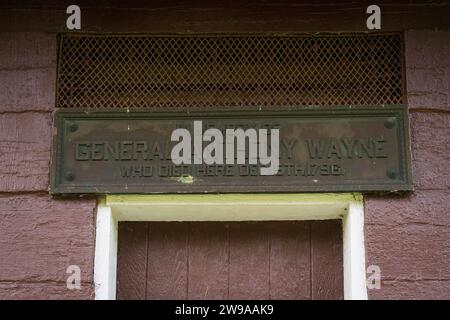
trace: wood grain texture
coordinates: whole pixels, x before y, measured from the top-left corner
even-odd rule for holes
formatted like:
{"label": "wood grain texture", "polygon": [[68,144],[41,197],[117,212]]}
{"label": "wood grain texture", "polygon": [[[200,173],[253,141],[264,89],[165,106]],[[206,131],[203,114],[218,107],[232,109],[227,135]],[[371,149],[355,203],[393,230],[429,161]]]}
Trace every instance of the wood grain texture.
{"label": "wood grain texture", "polygon": [[317,300],[343,299],[343,292],[342,288],[343,278],[343,263],[342,228],[342,224],[340,220],[328,220],[324,221],[310,221],[311,231],[311,285],[312,299]]}
{"label": "wood grain texture", "polygon": [[269,272],[270,268],[269,261],[270,255],[269,236],[267,228],[267,224],[262,224],[255,222],[249,222],[245,223],[230,223],[230,255],[229,294],[229,299],[269,299],[270,295],[269,278]]}
{"label": "wood grain texture", "polygon": [[[366,21],[367,17],[366,10],[369,3],[358,1],[322,1],[314,3],[308,3],[297,1],[285,1],[273,2],[253,1],[206,1],[157,1],[116,3],[106,2],[90,2],[84,6],[78,2],[83,12],[82,31],[109,32],[269,32],[278,31],[282,32],[321,31],[358,31],[367,32]],[[56,4],[49,1],[40,4],[32,3],[21,4],[9,1],[0,9],[0,30],[9,31],[25,31],[66,32],[66,3],[60,2]],[[383,11],[382,31],[417,29],[448,29],[449,23],[446,13],[450,6],[444,2],[438,6],[433,2],[412,5],[400,2],[384,1],[376,1]]]}
{"label": "wood grain texture", "polygon": [[117,286],[117,299],[127,298],[128,299],[140,300],[145,299],[146,295],[147,265],[147,251],[148,243],[147,238],[149,225],[147,223],[131,222],[126,223],[119,223],[118,254],[117,260],[118,262],[117,277],[118,281]]}
{"label": "wood grain texture", "polygon": [[381,268],[381,288],[368,291],[370,299],[450,299],[450,250],[448,245],[450,237],[450,172],[448,168],[450,157],[448,150],[450,131],[449,127],[450,93],[449,89],[450,79],[450,31],[410,30],[405,33],[405,61],[408,96],[408,105],[410,112],[411,142],[413,173],[415,193],[401,196],[379,196],[369,195],[365,196],[365,237],[367,266],[375,265]]}
{"label": "wood grain texture", "polygon": [[[93,282],[93,262],[95,241],[94,212],[96,203],[94,199],[56,199],[44,194],[13,195],[0,195],[0,282],[8,282],[18,284],[17,298],[26,291],[21,290],[30,284],[30,290],[39,287],[44,289],[47,283],[49,292],[44,290],[42,294],[50,297],[54,281],[62,284],[66,290],[65,283],[67,277],[66,270],[69,265],[78,265],[81,270],[81,282]],[[81,290],[90,288],[85,286]]]}
{"label": "wood grain texture", "polygon": [[[329,221],[323,222],[298,222],[284,221],[280,222],[160,222],[153,223],[139,222],[122,222],[119,230],[118,295],[121,299],[141,299],[145,290],[145,299],[253,299],[342,299],[343,293],[342,242],[340,222]],[[143,280],[143,252],[147,249],[147,281]]]}
{"label": "wood grain texture", "polygon": [[65,281],[61,282],[23,282],[19,282],[0,282],[0,300],[89,300],[94,299],[95,293],[94,283],[90,282],[81,282],[81,290],[68,290]]}
{"label": "wood grain texture", "polygon": [[381,271],[382,280],[381,289],[385,281],[399,280],[406,281],[435,280],[444,281],[450,281],[450,248],[448,239],[450,232],[450,224],[442,225],[407,223],[389,227],[382,225],[370,225],[366,226],[366,237],[371,240],[366,245],[367,257],[367,265],[376,265],[380,267]]}
{"label": "wood grain texture", "polygon": [[189,235],[188,296],[189,299],[224,299],[228,298],[228,261],[229,257],[228,234],[228,224],[217,222],[208,222],[204,223],[189,223]]}
{"label": "wood grain texture", "polygon": [[366,228],[372,225],[382,225],[391,228],[398,225],[407,224],[434,225],[441,226],[450,225],[450,193],[446,190],[416,190],[416,192],[405,195],[372,195],[364,197],[364,205],[366,209],[366,215],[365,220]]}
{"label": "wood grain texture", "polygon": [[[420,268],[420,260],[406,268],[415,258],[414,243],[431,243],[437,238],[440,244],[448,245],[448,231],[439,227],[448,216],[447,204],[448,188],[448,152],[441,148],[448,145],[446,131],[432,127],[447,120],[450,106],[449,91],[444,89],[449,82],[448,52],[449,32],[434,29],[449,29],[448,4],[427,3],[423,2],[406,7],[400,3],[388,5],[383,13],[383,30],[407,30],[405,39],[406,73],[408,84],[408,106],[422,113],[412,121],[413,139],[414,175],[417,199],[412,197],[401,200],[384,198],[366,202],[366,219],[380,225],[365,234],[368,246],[367,264],[379,264],[383,270],[386,262],[390,277],[400,275],[404,280],[384,280],[380,290],[369,290],[370,297],[375,299],[398,298],[418,299],[449,298],[450,278],[429,279],[428,270],[438,270],[449,263],[441,257],[441,246],[425,247],[428,269]],[[45,141],[43,145],[23,135],[18,137],[17,153],[11,138],[14,130],[10,124],[4,125],[15,116],[5,115],[0,134],[3,139],[0,187],[2,191],[14,193],[2,197],[0,205],[1,218],[0,233],[0,299],[11,298],[44,299],[93,298],[92,272],[93,250],[95,227],[93,212],[95,200],[73,200],[56,201],[43,194],[17,194],[21,192],[46,190],[48,183],[48,157],[42,158],[41,150],[50,151],[50,138],[44,139],[51,128],[50,116],[44,115],[50,121],[36,122],[40,127],[30,126],[28,120],[19,119],[34,137],[39,137]],[[351,1],[336,3],[336,7],[283,2],[271,3],[254,1],[224,11],[225,3],[205,1],[195,6],[188,2],[144,1],[152,7],[147,10],[130,10],[124,7],[133,5],[127,0],[120,8],[87,10],[83,12],[83,31],[194,32],[262,32],[282,31],[280,32],[366,30],[364,4]],[[54,40],[58,31],[67,32],[65,5],[58,0],[20,2],[9,0],[1,2],[0,19],[1,37],[14,43],[1,42],[2,85],[0,111],[51,110],[54,102],[52,84],[54,80],[46,68],[56,55]],[[92,284],[70,292],[64,285],[66,264],[82,264],[82,280]],[[427,224],[417,236],[399,226],[392,230],[392,224]],[[111,6],[111,1],[83,1],[77,3],[81,6]],[[39,34],[25,35],[19,32],[5,35],[6,31],[44,31]],[[13,68],[30,68],[34,70],[23,70],[14,75],[10,74]],[[401,262],[394,261],[399,250],[402,254]],[[378,245],[379,237],[385,237],[386,241]],[[424,278],[412,280],[420,272]],[[382,216],[388,219],[384,225],[380,220]],[[22,159],[20,163],[13,162],[14,157]],[[138,0],[133,7],[142,8]],[[392,241],[399,242],[392,248]],[[397,239],[389,241],[392,235]]]}
{"label": "wood grain texture", "polygon": [[171,222],[167,223],[149,223],[148,236],[148,255],[147,280],[146,299],[187,299],[187,291],[188,245],[188,223]]}
{"label": "wood grain texture", "polygon": [[450,144],[450,113],[415,112],[410,115],[410,120],[412,128],[411,133],[412,162],[415,187],[421,189],[438,189],[449,190],[450,186],[450,170],[447,169],[450,162],[450,153],[447,148]]}
{"label": "wood grain texture", "polygon": [[370,299],[377,300],[431,300],[450,300],[450,280],[426,279],[424,280],[418,279],[414,281],[408,280],[387,281],[383,281],[381,289],[369,290]]}
{"label": "wood grain texture", "polygon": [[5,69],[11,70],[16,69],[34,69],[51,67],[56,68],[57,52],[57,40],[55,34],[51,34],[35,32],[0,32],[0,70]]}
{"label": "wood grain texture", "polygon": [[405,58],[406,76],[408,92],[408,105],[410,109],[421,109],[450,111],[450,31],[410,30],[405,33]]}
{"label": "wood grain texture", "polygon": [[21,33],[11,32],[0,32],[0,112],[46,111],[50,112],[54,109],[55,103],[57,47],[56,34],[50,34],[30,32]]}
{"label": "wood grain texture", "polygon": [[47,191],[49,183],[51,136],[51,114],[30,112],[31,113],[14,113],[0,114],[0,191],[12,192],[35,191]]}
{"label": "wood grain texture", "polygon": [[[450,282],[450,248],[448,244],[448,236],[450,232],[450,193],[446,190],[418,190],[413,194],[405,197],[393,196],[388,198],[371,196],[365,198],[366,218],[365,233],[366,239],[367,265],[376,265],[381,268],[382,282],[381,290],[369,290],[370,296],[378,299],[395,297],[395,290],[404,287],[414,289],[422,284],[428,289],[417,292],[417,297],[440,297],[444,296],[439,288],[446,283]],[[398,297],[414,297],[415,292],[403,292]],[[433,283],[437,285],[433,293]]]}
{"label": "wood grain texture", "polygon": [[50,68],[34,69],[0,70],[0,112],[13,112],[36,111],[46,111],[50,113],[54,109],[55,103],[56,77],[56,67],[48,67]]}
{"label": "wood grain texture", "polygon": [[310,233],[309,222],[270,222],[270,299],[287,299],[291,300],[310,299],[311,295],[310,275],[311,267],[310,257],[309,253],[310,249]]}

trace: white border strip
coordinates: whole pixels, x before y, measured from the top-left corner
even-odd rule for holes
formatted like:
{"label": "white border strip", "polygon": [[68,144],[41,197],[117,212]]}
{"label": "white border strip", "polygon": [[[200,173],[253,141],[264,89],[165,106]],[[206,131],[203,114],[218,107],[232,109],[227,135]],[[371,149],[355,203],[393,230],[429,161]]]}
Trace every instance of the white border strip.
{"label": "white border strip", "polygon": [[343,218],[343,230],[344,284],[344,300],[368,300],[366,285],[365,249],[364,236],[364,210],[363,205],[362,201],[353,201],[349,203],[348,212]]}
{"label": "white border strip", "polygon": [[111,207],[107,206],[104,199],[99,201],[97,208],[96,227],[96,243],[95,248],[94,271],[95,299],[100,300],[106,300],[115,299],[116,293],[116,273],[117,259],[118,223],[111,211]]}
{"label": "white border strip", "polygon": [[94,266],[95,300],[112,300],[116,298],[116,280],[118,225],[118,221],[247,221],[282,220],[310,220],[343,219],[344,297],[348,300],[367,300],[364,236],[364,212],[361,194],[262,194],[180,195],[125,195],[109,196],[99,201],[97,208],[95,259]]}

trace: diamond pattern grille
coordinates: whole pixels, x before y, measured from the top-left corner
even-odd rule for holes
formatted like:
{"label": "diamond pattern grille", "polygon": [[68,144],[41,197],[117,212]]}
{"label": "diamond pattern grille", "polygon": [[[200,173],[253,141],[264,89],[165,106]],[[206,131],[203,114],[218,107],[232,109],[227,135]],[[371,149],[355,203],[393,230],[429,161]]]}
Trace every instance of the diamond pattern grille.
{"label": "diamond pattern grille", "polygon": [[402,43],[400,34],[378,35],[316,35],[270,36],[196,35],[181,36],[66,34],[60,37],[57,98],[57,106],[61,108],[107,108],[162,107],[188,108],[197,107],[252,107],[325,105],[372,105],[404,103],[402,49]]}

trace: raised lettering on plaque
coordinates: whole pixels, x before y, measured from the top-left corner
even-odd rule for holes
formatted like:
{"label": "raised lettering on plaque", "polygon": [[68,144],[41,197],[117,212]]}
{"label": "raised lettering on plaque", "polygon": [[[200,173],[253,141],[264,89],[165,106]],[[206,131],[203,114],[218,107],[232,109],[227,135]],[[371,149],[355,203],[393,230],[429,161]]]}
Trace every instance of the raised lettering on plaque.
{"label": "raised lettering on plaque", "polygon": [[404,106],[357,108],[342,107],[326,108],[309,108],[293,111],[238,112],[226,111],[212,113],[192,112],[188,114],[179,112],[158,113],[141,111],[129,112],[121,111],[109,112],[57,111],[55,119],[55,138],[53,152],[51,193],[174,193],[235,192],[272,192],[399,191],[412,189],[407,114]]}

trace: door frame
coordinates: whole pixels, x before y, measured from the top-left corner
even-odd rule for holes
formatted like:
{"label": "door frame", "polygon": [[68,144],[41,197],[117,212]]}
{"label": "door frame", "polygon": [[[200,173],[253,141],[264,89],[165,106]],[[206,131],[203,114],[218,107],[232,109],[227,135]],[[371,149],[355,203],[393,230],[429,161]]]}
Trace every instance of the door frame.
{"label": "door frame", "polygon": [[321,193],[319,194],[210,194],[136,195],[107,195],[99,199],[97,205],[94,271],[95,300],[114,300],[116,295],[117,248],[118,238],[118,222],[123,221],[262,221],[285,220],[318,220],[341,219],[343,227],[344,300],[367,300],[365,256],[364,233],[364,219],[363,196],[358,193]]}

